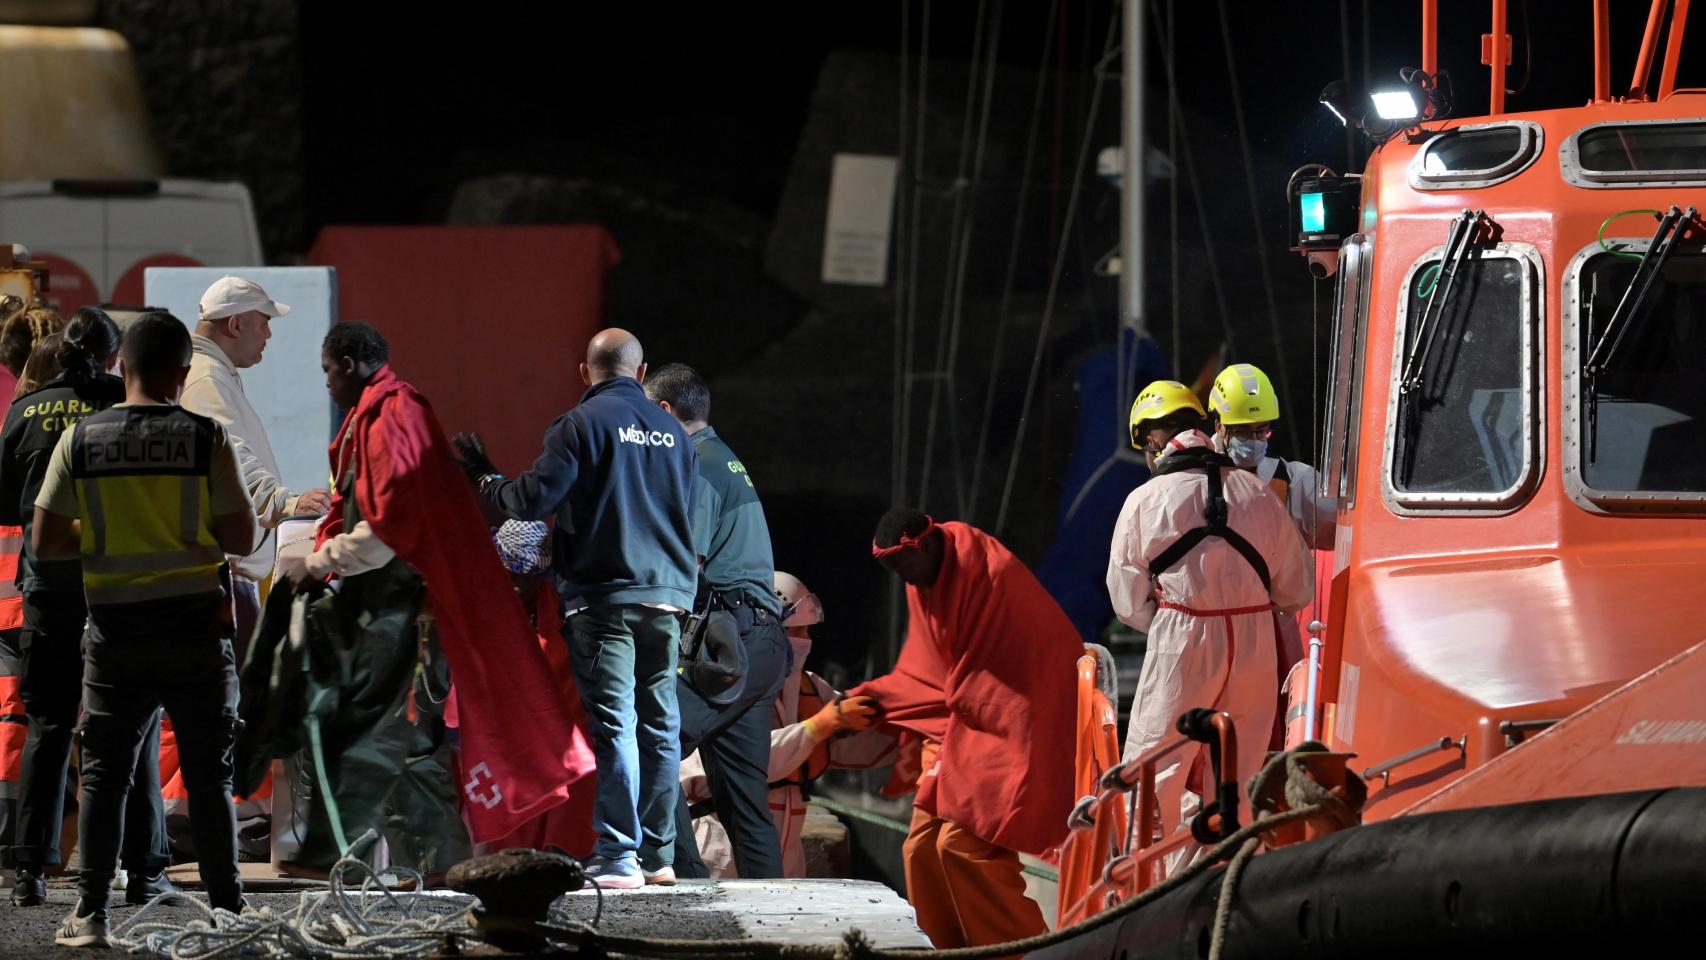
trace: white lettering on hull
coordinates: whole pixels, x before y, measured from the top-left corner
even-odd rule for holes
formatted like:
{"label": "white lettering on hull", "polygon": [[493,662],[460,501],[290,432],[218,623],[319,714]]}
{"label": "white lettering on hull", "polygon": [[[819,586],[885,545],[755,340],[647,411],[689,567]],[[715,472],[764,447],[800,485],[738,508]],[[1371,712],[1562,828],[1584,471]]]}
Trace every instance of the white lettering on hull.
{"label": "white lettering on hull", "polygon": [[1615,740],[1617,744],[1647,745],[1695,745],[1706,742],[1706,720],[1641,720],[1635,722]]}

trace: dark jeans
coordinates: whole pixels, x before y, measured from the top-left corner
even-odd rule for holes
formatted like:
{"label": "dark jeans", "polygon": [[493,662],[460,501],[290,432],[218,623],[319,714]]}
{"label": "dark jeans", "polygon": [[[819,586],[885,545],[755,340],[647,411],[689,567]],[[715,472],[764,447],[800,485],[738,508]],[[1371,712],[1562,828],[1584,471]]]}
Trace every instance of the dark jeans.
{"label": "dark jeans", "polygon": [[[741,697],[725,705],[710,704],[683,678],[678,678],[678,696],[682,721],[681,750],[683,757],[698,749],[717,817],[727,831],[740,877],[746,879],[781,878],[783,873],[780,839],[769,809],[769,763],[772,705],[791,670],[792,650],[780,621],[768,612],[743,603],[733,608],[748,655],[747,684]],[[685,794],[678,791],[675,869],[681,878],[707,878],[709,874],[697,848]]]}
{"label": "dark jeans", "polygon": [[241,671],[246,654],[259,620],[261,605],[258,583],[233,573],[231,579],[234,636],[233,641],[234,660]]}
{"label": "dark jeans", "polygon": [[678,794],[680,731],[676,700],[676,667],[679,642],[680,614],[639,604],[592,606],[568,618],[568,639],[577,687],[587,712],[597,766],[595,826],[598,835],[594,852],[611,860],[637,856],[644,868],[657,869],[674,861],[676,836],[674,805]]}
{"label": "dark jeans", "polygon": [[213,595],[94,608],[85,644],[83,750],[80,832],[82,863],[78,888],[84,906],[92,909],[105,905],[117,860],[126,804],[147,732],[162,707],[173,720],[200,871],[212,906],[236,910],[241,900],[232,791],[237,685],[230,640],[222,635],[219,605],[229,600]]}
{"label": "dark jeans", "polygon": [[[22,661],[21,693],[30,723],[23,756],[17,826],[7,860],[10,864],[36,870],[61,863],[59,846],[64,815],[69,759],[83,691],[83,642],[87,611],[82,591],[33,591],[24,597],[24,622],[20,642]],[[153,875],[170,863],[158,763],[160,727],[158,710],[150,713],[131,771],[136,786],[124,808],[123,866],[130,872]]]}

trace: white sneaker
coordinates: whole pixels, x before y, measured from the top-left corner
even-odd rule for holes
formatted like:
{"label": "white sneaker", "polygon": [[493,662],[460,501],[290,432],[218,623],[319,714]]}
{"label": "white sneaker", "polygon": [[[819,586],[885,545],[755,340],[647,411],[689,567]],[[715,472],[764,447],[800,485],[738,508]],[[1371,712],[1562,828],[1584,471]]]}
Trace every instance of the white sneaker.
{"label": "white sneaker", "polygon": [[674,886],[677,882],[677,876],[671,865],[665,865],[656,870],[649,870],[642,867],[641,871],[645,885]]}
{"label": "white sneaker", "polygon": [[77,910],[83,906],[80,900],[75,909],[65,919],[56,934],[54,942],[60,946],[79,948],[104,948],[110,946],[108,938],[107,916],[104,910],[95,911],[79,917]]}

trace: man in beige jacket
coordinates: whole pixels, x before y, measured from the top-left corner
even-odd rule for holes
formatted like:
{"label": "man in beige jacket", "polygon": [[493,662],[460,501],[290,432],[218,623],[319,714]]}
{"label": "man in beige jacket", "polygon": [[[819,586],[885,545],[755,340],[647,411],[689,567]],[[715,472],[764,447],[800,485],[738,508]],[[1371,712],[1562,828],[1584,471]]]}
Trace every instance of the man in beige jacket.
{"label": "man in beige jacket", "polygon": [[217,420],[231,437],[237,452],[240,470],[255,510],[259,529],[254,550],[246,556],[228,558],[232,566],[239,662],[259,613],[259,583],[272,574],[275,555],[274,528],[287,517],[323,515],[330,502],[326,489],[293,492],[279,480],[280,469],[260,417],[246,398],[238,370],[259,364],[270,334],[270,319],[286,315],[290,307],[272,300],[256,282],[227,275],[210,286],[200,300],[200,319],[192,336],[193,358],[180,403],[185,409]]}

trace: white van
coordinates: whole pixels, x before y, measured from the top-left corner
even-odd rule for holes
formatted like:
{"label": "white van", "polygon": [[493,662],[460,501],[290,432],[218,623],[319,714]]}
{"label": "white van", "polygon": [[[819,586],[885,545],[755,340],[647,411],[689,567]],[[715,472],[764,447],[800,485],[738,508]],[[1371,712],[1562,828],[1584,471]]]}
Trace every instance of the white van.
{"label": "white van", "polygon": [[47,299],[66,314],[84,305],[143,306],[143,271],[149,267],[186,266],[246,266],[264,262],[249,190],[242,184],[186,180],[144,180],[72,180],[0,182],[0,239],[25,245],[34,259],[46,262],[50,271]]}

